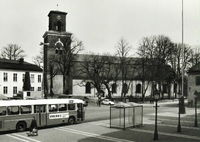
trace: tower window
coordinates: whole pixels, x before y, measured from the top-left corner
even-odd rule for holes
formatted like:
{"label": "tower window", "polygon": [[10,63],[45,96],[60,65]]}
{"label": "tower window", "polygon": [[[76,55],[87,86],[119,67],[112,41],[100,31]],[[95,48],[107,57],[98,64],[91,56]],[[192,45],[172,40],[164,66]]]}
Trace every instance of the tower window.
{"label": "tower window", "polygon": [[57,22],[56,29],[57,31],[61,32],[62,23],[59,19]]}

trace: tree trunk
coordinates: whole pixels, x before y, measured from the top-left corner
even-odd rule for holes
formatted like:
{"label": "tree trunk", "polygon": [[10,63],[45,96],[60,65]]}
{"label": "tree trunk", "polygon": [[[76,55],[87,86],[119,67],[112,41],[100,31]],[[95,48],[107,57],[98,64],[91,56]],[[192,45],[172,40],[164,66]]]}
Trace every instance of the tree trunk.
{"label": "tree trunk", "polygon": [[108,92],[108,98],[111,99],[112,99],[110,88],[108,84],[107,83],[103,84],[105,85]]}

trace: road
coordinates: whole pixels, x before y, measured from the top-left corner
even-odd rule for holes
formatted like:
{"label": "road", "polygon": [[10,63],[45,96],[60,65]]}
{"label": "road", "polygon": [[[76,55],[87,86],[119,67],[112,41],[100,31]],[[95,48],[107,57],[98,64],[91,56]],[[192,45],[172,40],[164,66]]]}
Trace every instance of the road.
{"label": "road", "polygon": [[[3,142],[153,142],[154,124],[154,107],[146,105],[148,106],[144,106],[144,124],[142,127],[134,128],[127,128],[126,130],[110,128],[108,117],[109,119],[109,106],[104,106],[100,107],[90,106],[86,109],[86,117],[87,121],[83,123],[74,125],[67,125],[49,128],[41,129],[39,131],[39,135],[34,137],[27,137],[26,132],[16,133],[9,133],[0,135],[0,141]],[[181,115],[181,119],[182,131],[181,133],[176,132],[177,122],[177,108],[173,106],[164,105],[160,105],[158,115],[158,124],[159,142],[200,142],[200,127],[193,127],[194,123],[194,118],[193,109],[187,108],[185,115]],[[200,113],[197,117],[200,118]],[[200,121],[200,119],[197,120]]]}

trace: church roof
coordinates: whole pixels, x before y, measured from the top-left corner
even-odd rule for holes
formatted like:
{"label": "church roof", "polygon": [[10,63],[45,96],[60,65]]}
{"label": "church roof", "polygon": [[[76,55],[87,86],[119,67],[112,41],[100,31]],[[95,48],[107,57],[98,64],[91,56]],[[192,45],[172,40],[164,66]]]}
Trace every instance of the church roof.
{"label": "church roof", "polygon": [[26,62],[22,59],[16,60],[0,59],[0,69],[16,70],[25,71],[35,71],[42,72],[42,69],[38,66],[37,65]]}

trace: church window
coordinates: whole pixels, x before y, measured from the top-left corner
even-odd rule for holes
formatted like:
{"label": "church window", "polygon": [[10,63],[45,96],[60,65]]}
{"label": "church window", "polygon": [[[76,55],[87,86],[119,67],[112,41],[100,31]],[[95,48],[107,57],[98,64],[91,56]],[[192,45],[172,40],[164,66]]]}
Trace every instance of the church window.
{"label": "church window", "polygon": [[141,84],[137,84],[136,87],[136,93],[141,93]]}
{"label": "church window", "polygon": [[85,92],[86,94],[90,94],[91,92],[91,84],[92,83],[88,82],[86,84]]}
{"label": "church window", "polygon": [[113,83],[112,86],[112,93],[117,93],[117,87],[116,83]]}

